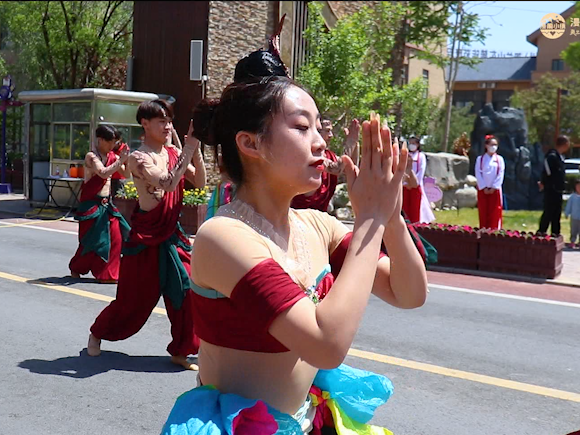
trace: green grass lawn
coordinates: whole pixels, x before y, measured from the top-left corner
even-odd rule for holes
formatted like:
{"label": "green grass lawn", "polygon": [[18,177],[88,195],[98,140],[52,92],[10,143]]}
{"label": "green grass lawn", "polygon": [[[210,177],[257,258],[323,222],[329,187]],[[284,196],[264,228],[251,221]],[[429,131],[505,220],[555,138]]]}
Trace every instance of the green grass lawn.
{"label": "green grass lawn", "polygon": [[[539,227],[539,223],[542,211],[509,210],[503,212],[503,229],[531,232],[536,232]],[[463,208],[455,211],[449,210],[434,211],[436,218],[436,222],[454,225],[466,225],[474,227],[479,227],[478,209]],[[561,231],[567,243],[570,239],[570,220],[565,218],[562,213],[561,224]]]}

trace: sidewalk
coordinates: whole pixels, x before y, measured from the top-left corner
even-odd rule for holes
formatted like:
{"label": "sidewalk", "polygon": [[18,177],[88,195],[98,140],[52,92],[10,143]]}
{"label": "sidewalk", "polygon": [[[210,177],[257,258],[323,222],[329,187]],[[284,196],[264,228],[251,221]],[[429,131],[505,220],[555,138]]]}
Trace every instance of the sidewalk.
{"label": "sidewalk", "polygon": [[[546,279],[521,275],[513,275],[455,268],[443,267],[434,265],[428,267],[428,271],[444,273],[445,274],[464,275],[478,277],[504,280],[535,284],[546,284],[564,286],[572,288],[577,288],[580,294],[580,250],[571,250],[565,247],[562,253],[563,268],[561,273],[554,279]],[[353,227],[353,222],[344,222],[351,230]]]}
{"label": "sidewalk", "polygon": [[38,213],[40,210],[41,205],[32,204],[25,198],[23,194],[2,194],[0,197],[0,213],[11,215],[18,217],[24,217],[34,219],[56,219],[64,217],[64,220],[74,221],[74,217],[71,213],[67,216],[67,210],[64,210],[48,206],[44,209],[40,215]]}

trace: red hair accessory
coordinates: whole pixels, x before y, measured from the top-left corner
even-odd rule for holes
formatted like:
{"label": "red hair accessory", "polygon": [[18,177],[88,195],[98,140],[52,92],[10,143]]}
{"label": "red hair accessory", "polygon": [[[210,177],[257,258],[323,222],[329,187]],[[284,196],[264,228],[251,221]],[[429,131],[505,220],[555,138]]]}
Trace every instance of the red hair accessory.
{"label": "red hair accessory", "polygon": [[492,139],[496,138],[493,136],[495,135],[486,135],[485,138],[486,141]]}

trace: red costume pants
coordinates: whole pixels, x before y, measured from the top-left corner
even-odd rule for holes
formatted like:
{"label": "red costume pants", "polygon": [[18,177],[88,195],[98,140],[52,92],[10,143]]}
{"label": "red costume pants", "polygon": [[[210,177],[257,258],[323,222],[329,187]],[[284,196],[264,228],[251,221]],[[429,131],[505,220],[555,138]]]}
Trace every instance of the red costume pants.
{"label": "red costume pants", "polygon": [[[96,338],[112,341],[122,340],[130,337],[138,332],[145,324],[160,298],[158,255],[159,248],[153,245],[134,255],[124,255],[121,260],[121,267],[116,297],[98,316],[91,328],[92,333]],[[192,312],[193,299],[191,290],[187,290],[180,310],[174,309],[169,298],[164,295],[164,300],[171,326],[172,342],[168,345],[167,350],[172,356],[179,355],[185,356],[198,353],[199,345],[199,340],[194,331]],[[191,255],[177,246],[180,258],[189,275]]]}
{"label": "red costume pants", "polygon": [[[110,231],[110,246],[109,261],[106,262],[93,252],[89,252],[84,255],[81,254],[84,248],[81,243],[69,264],[69,270],[82,276],[91,272],[97,280],[109,281],[119,279],[119,273],[121,256],[122,240],[121,231],[119,221],[116,217],[109,215]],[[93,220],[79,221],[79,239],[80,241],[93,225]]]}
{"label": "red costume pants", "polygon": [[502,227],[502,203],[501,192],[498,190],[491,194],[487,194],[482,190],[478,190],[478,200],[479,224],[480,228],[501,229]]}
{"label": "red costume pants", "polygon": [[407,217],[411,223],[415,223],[420,221],[420,214],[421,204],[422,190],[420,186],[418,187],[409,189],[409,188],[403,186],[403,202],[402,207]]}

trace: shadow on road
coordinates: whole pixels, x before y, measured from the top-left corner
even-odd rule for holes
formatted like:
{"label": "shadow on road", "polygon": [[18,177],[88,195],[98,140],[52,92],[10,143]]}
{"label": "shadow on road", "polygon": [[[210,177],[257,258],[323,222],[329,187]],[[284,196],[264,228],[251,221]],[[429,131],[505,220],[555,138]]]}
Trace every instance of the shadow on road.
{"label": "shadow on road", "polygon": [[154,373],[171,373],[184,371],[184,369],[171,362],[169,356],[130,356],[123,353],[108,351],[103,351],[99,357],[89,357],[85,348],[76,356],[65,357],[54,360],[48,360],[32,359],[23,361],[18,364],[19,367],[26,369],[33,373],[47,375],[56,375],[82,379],[113,370],[133,372]]}
{"label": "shadow on road", "polygon": [[83,283],[93,283],[95,284],[99,282],[93,278],[74,278],[70,276],[65,276],[63,277],[51,277],[32,279],[27,281],[27,283],[32,284],[49,284],[67,286]]}

